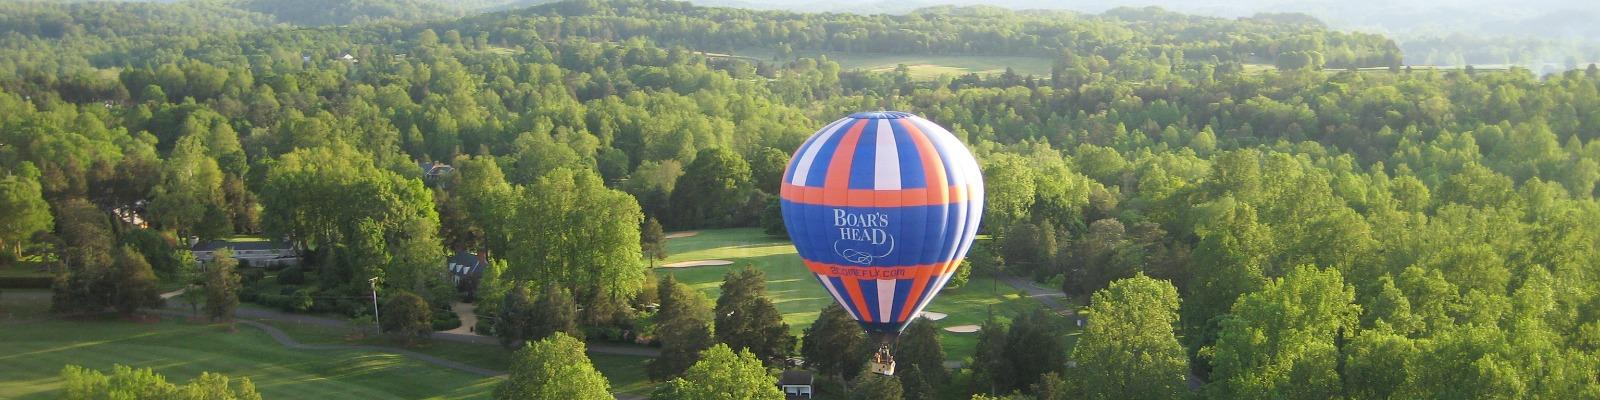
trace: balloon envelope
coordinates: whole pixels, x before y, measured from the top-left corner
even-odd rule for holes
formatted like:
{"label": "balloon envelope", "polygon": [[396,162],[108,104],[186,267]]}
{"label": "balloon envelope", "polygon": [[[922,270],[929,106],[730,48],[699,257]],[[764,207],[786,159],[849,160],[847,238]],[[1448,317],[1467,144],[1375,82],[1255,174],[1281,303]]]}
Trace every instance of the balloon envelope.
{"label": "balloon envelope", "polygon": [[983,208],[983,182],[977,163],[964,145],[947,130],[921,117],[901,112],[863,112],[835,121],[812,135],[793,155],[783,177],[780,203],[786,227],[803,261],[832,297],[870,332],[897,333],[923,309],[946,284],[972,244]]}

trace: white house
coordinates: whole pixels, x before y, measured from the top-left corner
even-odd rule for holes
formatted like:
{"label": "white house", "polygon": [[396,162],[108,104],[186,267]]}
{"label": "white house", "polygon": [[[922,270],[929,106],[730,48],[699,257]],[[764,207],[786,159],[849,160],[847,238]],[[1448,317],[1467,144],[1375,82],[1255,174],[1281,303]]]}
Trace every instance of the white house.
{"label": "white house", "polygon": [[301,261],[301,254],[295,246],[287,242],[266,240],[254,241],[214,240],[196,243],[190,248],[197,261],[209,262],[215,258],[216,251],[226,248],[232,249],[234,258],[254,267],[262,267],[270,265],[298,265]]}

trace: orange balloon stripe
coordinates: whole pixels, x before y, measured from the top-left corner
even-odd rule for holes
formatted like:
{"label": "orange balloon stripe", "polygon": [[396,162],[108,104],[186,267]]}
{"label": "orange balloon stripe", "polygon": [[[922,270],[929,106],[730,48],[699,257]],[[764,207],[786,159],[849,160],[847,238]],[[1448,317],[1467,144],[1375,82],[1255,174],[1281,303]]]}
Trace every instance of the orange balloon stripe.
{"label": "orange balloon stripe", "polygon": [[[947,172],[944,167],[941,156],[927,133],[907,119],[897,119],[896,122],[900,124],[911,139],[919,154],[925,177],[926,187],[953,187],[947,179]],[[943,268],[938,265],[949,263],[947,261],[934,264],[935,268],[926,268],[917,270],[913,282],[918,284],[910,288],[907,299],[919,299],[924,296],[926,282],[935,277]],[[947,207],[956,193],[960,193],[963,202],[966,198],[967,188],[963,186],[958,190],[941,190],[927,191],[923,199],[930,205],[941,208]],[[900,320],[904,321],[915,304],[909,307],[903,307]]]}
{"label": "orange balloon stripe", "polygon": [[859,279],[848,277],[843,277],[841,280],[850,296],[861,320],[865,322],[878,322],[873,320],[871,309],[869,309],[862,294],[859,284]]}
{"label": "orange balloon stripe", "polygon": [[911,278],[919,271],[940,271],[947,262],[906,266],[894,266],[870,267],[843,265],[811,261],[802,259],[803,263],[807,266],[810,271],[824,277],[854,278],[865,279],[904,279]]}
{"label": "orange balloon stripe", "polygon": [[[937,205],[963,202],[967,201],[972,190],[968,185],[947,186],[943,192],[944,196],[929,193],[930,189],[922,188],[891,190],[853,189],[831,189],[819,187],[798,186],[785,182],[780,189],[781,198],[795,203],[839,207],[903,207]],[[942,202],[936,200],[941,198],[948,199]]]}
{"label": "orange balloon stripe", "polygon": [[855,121],[836,147],[834,153],[830,159],[823,187],[834,191],[825,192],[825,198],[829,201],[837,200],[842,202],[848,193],[842,190],[848,188],[850,173],[857,145],[862,132],[868,122],[862,121]]}

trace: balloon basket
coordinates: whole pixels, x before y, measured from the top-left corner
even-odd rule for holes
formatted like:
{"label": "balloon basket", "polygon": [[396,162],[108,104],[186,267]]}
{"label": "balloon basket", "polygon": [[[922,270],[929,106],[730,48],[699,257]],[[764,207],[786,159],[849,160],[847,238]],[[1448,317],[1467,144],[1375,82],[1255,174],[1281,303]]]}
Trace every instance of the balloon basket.
{"label": "balloon basket", "polygon": [[873,373],[888,376],[893,376],[895,371],[895,362],[888,346],[884,344],[872,357],[868,363],[869,370]]}

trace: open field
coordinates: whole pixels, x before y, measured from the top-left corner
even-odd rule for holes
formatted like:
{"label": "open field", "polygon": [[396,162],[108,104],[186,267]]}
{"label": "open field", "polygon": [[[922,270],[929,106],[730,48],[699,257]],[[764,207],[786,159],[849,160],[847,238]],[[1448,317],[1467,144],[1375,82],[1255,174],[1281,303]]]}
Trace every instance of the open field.
{"label": "open field", "polygon": [[[427,344],[407,349],[417,352],[478,367],[502,371],[507,370],[511,363],[512,351],[497,345],[489,345],[433,340]],[[634,356],[590,353],[588,355],[595,366],[608,380],[614,392],[647,395],[655,388],[656,383],[649,381],[645,367],[651,358]],[[350,331],[284,321],[263,321],[261,321],[286,332],[302,343],[323,344],[370,345],[400,347],[397,342],[384,338],[349,339]]]}
{"label": "open field", "polygon": [[0,399],[53,399],[60,384],[57,375],[64,365],[74,364],[105,371],[117,364],[151,368],[175,382],[188,381],[203,371],[222,373],[232,377],[249,377],[266,398],[306,399],[321,398],[393,398],[472,399],[487,398],[498,379],[481,377],[433,366],[398,355],[364,351],[302,351],[283,348],[262,331],[243,327],[229,334],[222,326],[169,321],[147,324],[115,320],[93,321],[44,321],[15,325],[0,324]]}
{"label": "open field", "polygon": [[[727,272],[751,265],[763,271],[767,278],[768,292],[794,334],[798,335],[815,320],[821,309],[833,300],[801,263],[793,246],[786,240],[766,235],[759,228],[704,230],[695,235],[667,240],[668,257],[666,263],[711,259],[722,259],[734,261],[733,265],[664,269],[657,269],[657,275],[669,274],[714,298],[721,294],[718,287]],[[973,276],[965,287],[942,291],[925,310],[949,314],[945,319],[935,322],[936,326],[943,327],[983,323],[993,311],[996,316],[1008,317],[1024,311],[1043,307],[1038,302],[1020,295],[1016,289],[985,276]],[[960,334],[941,331],[941,341],[950,360],[961,360],[971,355],[976,347],[977,334]]]}
{"label": "open field", "polygon": [[[820,55],[839,63],[843,70],[891,71],[901,64],[908,66],[911,75],[917,79],[932,79],[942,75],[960,76],[970,73],[987,74],[1001,74],[1009,67],[1019,74],[1046,77],[1050,76],[1052,63],[1051,59],[1039,57],[1001,56],[939,55],[829,52],[803,53],[798,56],[815,58]],[[751,48],[737,51],[728,56],[771,62],[773,53],[771,49]],[[707,53],[713,57],[719,54]]]}

